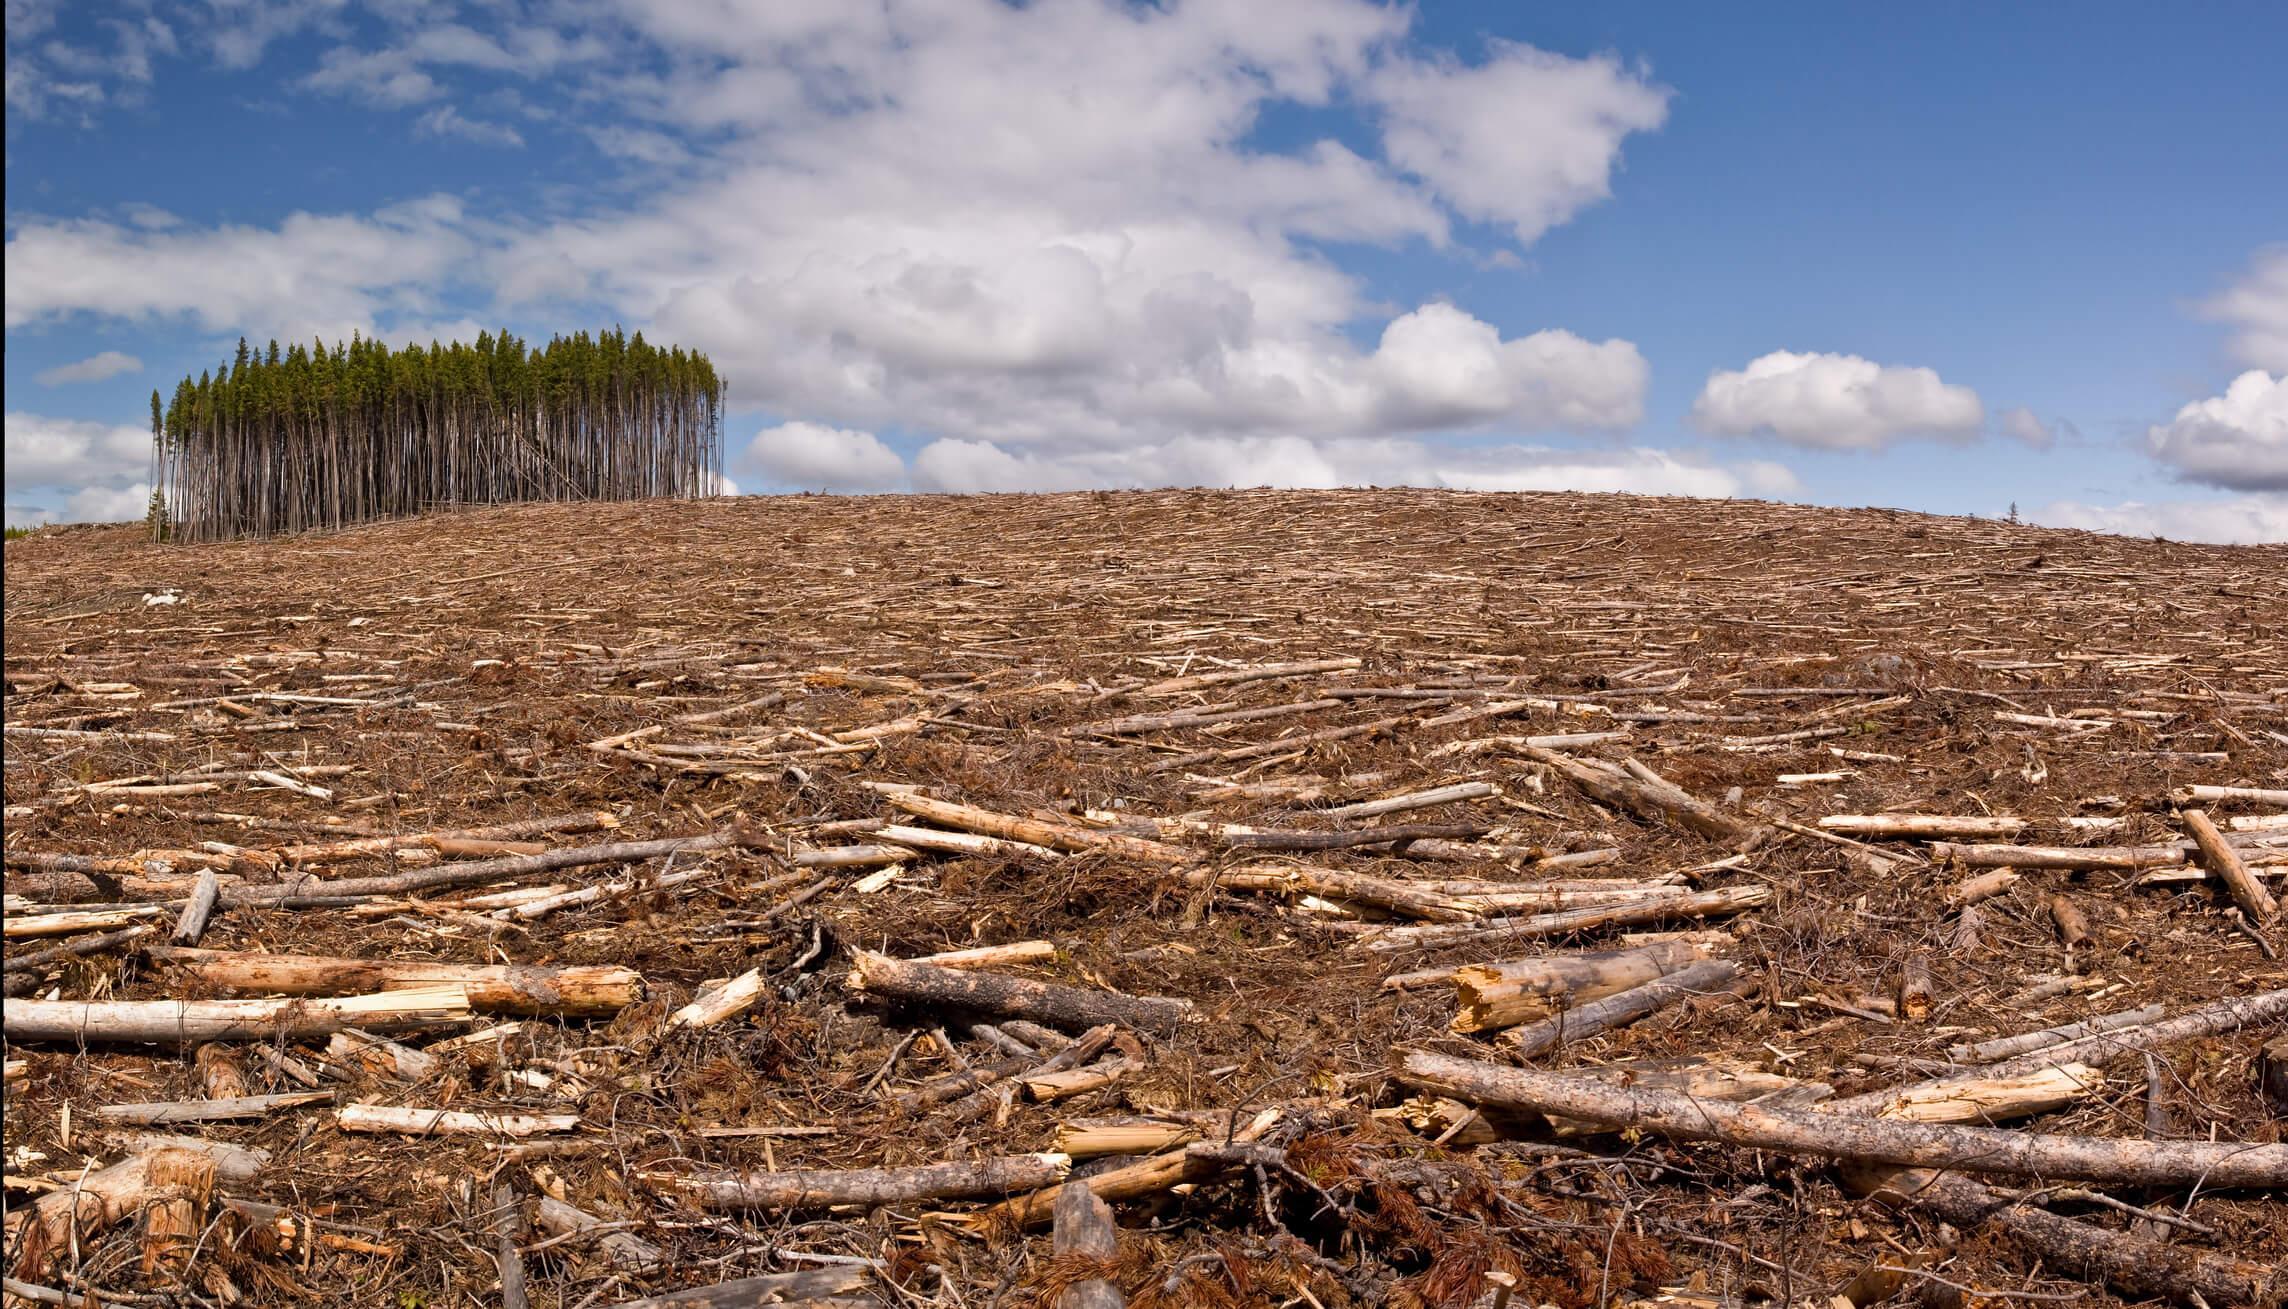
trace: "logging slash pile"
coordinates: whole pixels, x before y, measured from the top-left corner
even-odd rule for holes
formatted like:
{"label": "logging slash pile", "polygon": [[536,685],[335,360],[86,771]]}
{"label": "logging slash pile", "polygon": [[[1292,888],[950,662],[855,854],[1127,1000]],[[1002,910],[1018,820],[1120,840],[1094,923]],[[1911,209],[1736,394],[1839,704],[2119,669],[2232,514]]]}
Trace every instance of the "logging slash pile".
{"label": "logging slash pile", "polygon": [[164,545],[133,528],[49,529],[6,545],[6,1300],[10,1305],[1295,1306],[2278,1304],[2288,1292],[2288,916],[2288,547],[2199,547],[1898,513],[1611,497],[1376,491],[742,500],[517,506],[270,542]]}

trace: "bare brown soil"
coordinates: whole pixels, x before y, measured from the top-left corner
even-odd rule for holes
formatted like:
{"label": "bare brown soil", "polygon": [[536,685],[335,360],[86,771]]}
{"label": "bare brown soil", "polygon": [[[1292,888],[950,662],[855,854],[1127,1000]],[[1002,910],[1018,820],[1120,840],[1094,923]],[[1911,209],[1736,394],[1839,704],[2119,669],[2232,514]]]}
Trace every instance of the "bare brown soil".
{"label": "bare brown soil", "polygon": [[[506,508],[267,542],[166,547],[129,528],[47,530],[5,546],[10,918],[68,899],[167,903],[156,938],[34,969],[11,994],[97,1000],[202,997],[138,949],[165,937],[180,896],[60,874],[51,854],[130,856],[151,886],[189,885],[200,851],[243,888],[450,867],[377,857],[278,870],[255,853],[338,836],[451,830],[602,809],[617,831],[533,837],[551,848],[735,830],[744,846],[538,874],[367,904],[222,908],[202,947],[476,963],[624,964],[648,995],[612,1018],[538,1019],[505,1064],[451,1054],[418,1082],[344,1069],[338,1102],[580,1115],[540,1153],[488,1137],[345,1134],[326,1103],[165,1130],[269,1151],[248,1195],[334,1239],[280,1251],[259,1223],[218,1206],[189,1264],[145,1269],[133,1224],[93,1232],[66,1252],[10,1250],[11,1275],[124,1303],[501,1304],[494,1186],[566,1200],[665,1251],[662,1267],[616,1269],[596,1238],[516,1237],[531,1304],[570,1308],[807,1267],[861,1267],[869,1304],[1042,1305],[1102,1264],[1051,1256],[1047,1232],[967,1225],[984,1200],[817,1212],[705,1213],[660,1176],[726,1169],[871,1168],[1046,1151],[1060,1121],[1177,1111],[1284,1112],[1262,1140],[1285,1153],[1113,1206],[1122,1228],[1112,1280],[1132,1305],[1473,1305],[1507,1271],[1521,1304],[1876,1302],[1869,1270],[1895,1267],[1896,1303],[2117,1303],[2101,1280],[2033,1258],[1993,1225],[1962,1229],[1855,1197],[1831,1160],[1508,1121],[1499,1140],[1408,1123],[1393,1051],[1418,1047],[1506,1063],[1499,1036],[1452,1034],[1453,987],[1385,988],[1387,975],[1617,945],[1620,933],[1696,929],[1751,982],[1520,1061],[1546,1071],[1698,1058],[1860,1093],[1913,1080],[1952,1046],[2158,1003],[2171,1011],[2288,986],[2278,926],[2236,925],[2214,879],[2031,869],[1963,924],[1946,893],[1970,875],[1917,839],[1841,844],[1785,827],[1752,850],[1594,799],[1515,743],[1440,748],[1505,735],[1626,732],[1568,753],[1643,765],[1745,823],[1889,812],[2024,817],[2023,844],[2137,846],[2182,840],[2174,787],[2288,787],[2288,547],[2201,547],[1898,513],[1621,497],[1375,492],[768,499]],[[1104,1090],[962,1118],[895,1099],[957,1067],[999,1059],[961,1013],[884,1005],[845,986],[853,948],[903,957],[1039,938],[1054,960],[992,971],[1194,1003],[1203,1021],[1134,1037],[1142,1066]],[[1740,915],[1402,951],[1373,948],[1400,919],[1343,897],[1269,894],[1186,878],[1268,861],[1420,881],[1651,880],[1770,891]],[[191,1049],[11,1039],[5,1138],[10,1209],[132,1152],[98,1107],[209,1095]],[[2279,1143],[2255,1064],[2276,1023],[2168,1045],[2066,1109],[2010,1125],[2046,1133],[2144,1137]],[[1183,865],[1106,853],[913,853],[894,877],[797,866],[799,852],[873,842],[880,823],[928,827],[867,783],[1184,847]],[[2093,1187],[2164,1220],[2077,1198],[2047,1204],[2095,1227],[2272,1266],[2288,1258],[2288,1200],[2260,1193]],[[545,882],[573,887],[702,869],[698,879],[519,921],[453,908],[455,898]],[[1304,833],[1428,824],[1453,835],[1292,853],[1236,848],[1216,823]],[[662,1025],[705,982],[761,969],[763,998],[739,1019],[697,1032]],[[1494,794],[1381,817],[1325,817],[1330,807],[1476,780]],[[1347,656],[1359,667],[1145,694],[1161,679]],[[1119,717],[1314,702],[1289,714],[1125,731]],[[1894,1002],[1910,960],[1929,970],[1932,1009],[1918,1022]],[[255,1093],[298,1090],[247,1042],[237,1048]],[[2093,939],[2069,949],[2051,901],[2062,893]],[[1221,758],[1185,758],[1372,724],[1361,732]],[[785,700],[704,722],[677,720],[777,693]],[[267,1044],[323,1069],[324,1040]],[[727,1127],[831,1129],[808,1135],[720,1135]],[[2218,823],[2271,811],[2214,803]],[[397,1037],[424,1047],[471,1024]],[[10,939],[11,960],[56,940]]]}

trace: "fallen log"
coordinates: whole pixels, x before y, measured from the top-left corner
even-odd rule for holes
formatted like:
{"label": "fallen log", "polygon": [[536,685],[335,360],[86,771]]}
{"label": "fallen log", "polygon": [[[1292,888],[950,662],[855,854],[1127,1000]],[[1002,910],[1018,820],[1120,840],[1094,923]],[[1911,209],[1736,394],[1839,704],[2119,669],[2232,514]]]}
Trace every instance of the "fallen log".
{"label": "fallen log", "polygon": [[1386,928],[1364,941],[1367,949],[1383,953],[1448,946],[1461,943],[1480,944],[1551,936],[1606,927],[1635,925],[1679,919],[1727,915],[1764,904],[1771,896],[1768,887],[1753,884],[1612,905],[1592,906],[1514,919],[1497,919],[1469,924],[1443,924]]}
{"label": "fallen log", "polygon": [[847,982],[849,989],[909,1004],[952,1007],[997,1017],[1030,1019],[1057,1028],[1075,1031],[1112,1022],[1139,1030],[1164,1032],[1203,1019],[1189,1000],[1137,996],[925,964],[858,949]]}
{"label": "fallen log", "polygon": [[1529,745],[1521,753],[1557,771],[1594,798],[1651,820],[1680,826],[1740,850],[1752,849],[1769,838],[1769,829],[1723,813],[1666,780],[1633,759],[1620,766],[1571,756]]}
{"label": "fallen log", "polygon": [[645,990],[643,978],[631,969],[615,966],[464,965],[422,960],[379,960],[240,952],[163,946],[147,949],[146,956],[184,978],[229,991],[304,996],[321,996],[455,984],[465,988],[472,1011],[534,1016],[606,1017],[642,1000]]}
{"label": "fallen log", "polygon": [[[1109,1205],[1085,1186],[1063,1188],[1053,1209],[1052,1252],[1064,1266],[1084,1260],[1093,1261],[1108,1272],[1117,1266],[1117,1231]],[[1055,1309],[1124,1309],[1125,1299],[1113,1284],[1101,1275],[1071,1279],[1057,1296]]]}
{"label": "fallen log", "polygon": [[575,867],[637,862],[673,854],[689,854],[741,847],[748,839],[737,831],[726,830],[704,834],[647,841],[611,843],[553,850],[538,854],[448,864],[387,876],[349,879],[295,878],[274,886],[225,890],[220,902],[227,907],[275,905],[307,896],[362,896],[395,895],[453,886],[482,884]]}
{"label": "fallen log", "polygon": [[[2027,1073],[1904,1089],[1871,1110],[1874,1117],[1929,1123],[1990,1124],[2047,1113],[2102,1093],[2106,1086],[2104,1073],[2086,1064],[2067,1064]],[[1845,1102],[1833,1102],[1821,1108],[1834,1112]],[[1855,1099],[1850,1106],[1863,1111],[1864,1105]]]}
{"label": "fallen log", "polygon": [[1690,1141],[1706,1141],[1837,1159],[2138,1185],[2272,1188],[2288,1187],[2288,1146],[2200,1141],[2144,1141],[2034,1134],[2004,1129],[1873,1119],[1812,1111],[1789,1111],[1700,1100],[1668,1092],[1601,1085],[1584,1079],[1516,1069],[1418,1051],[1402,1056],[1399,1078],[1409,1084],[1498,1108],[1555,1114]]}
{"label": "fallen log", "polygon": [[1968,1232],[1991,1229],[2053,1269],[2081,1276],[2093,1276],[2136,1297],[2157,1296],[2198,1304],[2260,1305],[2278,1303],[2280,1271],[2224,1256],[2166,1244],[2129,1232],[2118,1232],[2012,1201],[2011,1197],[1968,1178],[1923,1169],[1871,1168],[1845,1169],[1851,1187],[1889,1208],[1927,1212]]}
{"label": "fallen log", "polygon": [[227,1156],[169,1147],[147,1151],[81,1177],[29,1205],[10,1209],[4,1221],[5,1242],[14,1253],[13,1271],[24,1276],[41,1276],[50,1264],[107,1228],[140,1214],[147,1206],[169,1197],[170,1180],[186,1176],[239,1183],[251,1181],[260,1161],[252,1153]]}
{"label": "fallen log", "polygon": [[923,1201],[970,1199],[1031,1190],[1061,1182],[1070,1168],[1069,1156],[1045,1153],[896,1168],[726,1172],[709,1174],[641,1173],[649,1184],[690,1196],[703,1207],[713,1210],[816,1210],[844,1206],[874,1207]]}
{"label": "fallen log", "polygon": [[2181,816],[2187,830],[2198,849],[2203,863],[2214,877],[2222,883],[2231,899],[2252,922],[2260,926],[2269,923],[2278,913],[2278,903],[2251,873],[2246,863],[2201,809],[2185,809]]}
{"label": "fallen log", "polygon": [[1705,948],[1680,940],[1631,949],[1612,950],[1462,967],[1450,973],[1457,992],[1458,1011],[1450,1026],[1458,1033],[1494,1030],[1546,1018],[1565,1006],[1601,998],[1650,982],[1707,957]]}
{"label": "fallen log", "polygon": [[437,1135],[477,1135],[517,1137],[575,1130],[580,1124],[580,1115],[472,1112],[365,1104],[342,1105],[336,1113],[336,1125],[345,1132],[402,1134],[420,1136]]}
{"label": "fallen log", "polygon": [[1956,1045],[1948,1049],[1948,1059],[1961,1064],[1987,1064],[2063,1044],[2085,1036],[2153,1023],[2167,1014],[2166,1006],[2155,1004],[2040,1030],[2011,1035],[1977,1043]]}
{"label": "fallen log", "polygon": [[838,1309],[880,1305],[880,1299],[867,1293],[874,1279],[866,1266],[838,1266],[744,1278],[699,1288],[618,1302],[610,1309],[767,1309]]}
{"label": "fallen log", "polygon": [[1635,1021],[1682,1000],[1731,988],[1740,978],[1740,965],[1730,960],[1700,960],[1661,978],[1556,1013],[1539,1021],[1508,1029],[1500,1038],[1522,1058],[1541,1054],[1569,1041],[1580,1040]]}
{"label": "fallen log", "polygon": [[655,1271],[665,1266],[665,1256],[659,1247],[565,1201],[543,1194],[537,1200],[534,1215],[536,1226],[553,1237],[594,1233],[598,1247],[615,1267],[634,1274]]}
{"label": "fallen log", "polygon": [[1924,838],[1935,837],[1993,839],[2017,836],[2029,826],[2025,819],[2003,816],[1904,814],[1840,814],[1821,817],[1816,825],[1824,830],[1862,838]]}
{"label": "fallen log", "polygon": [[1375,908],[1413,919],[1447,923],[1479,921],[1483,915],[1478,909],[1456,898],[1396,880],[1345,870],[1303,866],[1260,864],[1216,870],[1196,870],[1185,874],[1187,884],[1224,890],[1315,895]]}
{"label": "fallen log", "polygon": [[250,1095],[218,1099],[111,1104],[95,1107],[94,1116],[107,1122],[125,1125],[152,1126],[265,1117],[275,1110],[328,1102],[334,1098],[332,1091],[306,1091],[267,1095]]}
{"label": "fallen log", "polygon": [[36,951],[6,958],[4,970],[7,974],[35,973],[63,959],[91,954],[131,944],[155,933],[158,927],[149,923],[140,923],[117,931],[81,937]]}
{"label": "fallen log", "polygon": [[915,794],[887,793],[883,798],[889,805],[926,820],[963,831],[1071,853],[1101,851],[1149,863],[1168,864],[1188,862],[1195,856],[1183,848],[1138,837],[999,813],[972,806]]}
{"label": "fallen log", "polygon": [[0,1010],[0,1028],[11,1041],[45,1040],[89,1043],[194,1044],[205,1041],[243,1039],[302,1039],[329,1035],[351,1025],[384,1030],[404,1030],[465,1021],[471,1013],[466,991],[458,985],[439,984],[362,996],[273,1000],[151,1001],[63,1001],[15,1000]]}

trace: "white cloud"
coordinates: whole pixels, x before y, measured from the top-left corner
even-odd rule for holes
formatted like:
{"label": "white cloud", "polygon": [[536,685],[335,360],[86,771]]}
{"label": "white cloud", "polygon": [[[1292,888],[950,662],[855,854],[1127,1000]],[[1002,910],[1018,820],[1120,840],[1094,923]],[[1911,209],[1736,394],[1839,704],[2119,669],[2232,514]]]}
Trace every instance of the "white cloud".
{"label": "white cloud", "polygon": [[1776,351],[1752,360],[1743,371],[1713,371],[1695,402],[1691,419],[1703,430],[1733,437],[1765,432],[1793,445],[1827,449],[1878,449],[1906,436],[1969,437],[1984,420],[1982,403],[1972,388],[1945,383],[1931,368],[1882,365],[1854,355]]}
{"label": "white cloud", "polygon": [[50,386],[62,384],[101,381],[117,375],[139,372],[144,366],[138,357],[114,350],[107,350],[82,360],[44,370],[34,375],[37,382]]}
{"label": "white cloud", "polygon": [[1384,149],[1394,164],[1425,181],[1465,217],[1509,226],[1526,244],[1588,205],[1608,196],[1621,141],[1632,132],[1652,130],[1664,121],[1669,94],[1607,56],[1578,60],[1505,41],[1492,41],[1487,62],[1472,68],[1448,59],[1393,58],[1367,78],[1364,92],[1382,108]]}
{"label": "white cloud", "polygon": [[11,329],[81,312],[133,320],[186,316],[210,331],[294,339],[346,337],[352,329],[370,332],[385,312],[434,313],[445,284],[473,248],[474,238],[456,200],[439,196],[382,209],[369,218],[294,213],[275,228],[128,227],[96,219],[35,221],[18,224],[5,244],[5,323]]}
{"label": "white cloud", "polygon": [[767,483],[794,489],[842,492],[872,492],[896,489],[907,481],[903,459],[871,433],[833,428],[806,422],[790,422],[763,430],[750,443],[739,462],[740,472],[751,472]]}
{"label": "white cloud", "polygon": [[1186,437],[1119,450],[1075,452],[1011,452],[989,442],[941,438],[918,452],[911,473],[917,489],[948,492],[1028,491],[1179,486],[1317,488],[1373,486],[1423,486],[1483,491],[1568,490],[1716,497],[1782,493],[1795,489],[1796,481],[1786,469],[1763,461],[1725,467],[1650,449],[1567,450],[1519,444],[1467,447],[1403,438],[1319,441],[1290,437]]}
{"label": "white cloud", "polygon": [[140,482],[121,487],[110,488],[98,486],[83,487],[71,494],[66,501],[64,511],[57,521],[103,523],[141,521],[148,515],[151,490],[149,482]]}
{"label": "white cloud", "polygon": [[148,425],[125,425],[48,417],[21,411],[6,411],[4,420],[5,482],[12,496],[19,487],[72,486],[98,482],[117,484],[146,474],[152,451],[152,437]]}
{"label": "white cloud", "polygon": [[2016,407],[2003,412],[1998,418],[1998,425],[2004,435],[2036,450],[2047,450],[2056,444],[2057,434],[2051,425],[2045,423],[2028,408]]}
{"label": "white cloud", "polygon": [[523,136],[514,128],[508,125],[466,118],[453,105],[439,105],[421,114],[415,121],[416,134],[443,137],[455,137],[478,144],[522,149],[525,143]]}
{"label": "white cloud", "polygon": [[2288,244],[2261,249],[2252,260],[2249,270],[2239,281],[2201,306],[2204,316],[2231,324],[2236,329],[2231,348],[2238,361],[2249,366],[2288,374]]}
{"label": "white cloud", "polygon": [[[1632,342],[1586,340],[1557,326],[1494,324],[1447,303],[1387,306],[1319,248],[1328,242],[1447,248],[1456,218],[1495,223],[1527,241],[1605,195],[1624,139],[1661,123],[1668,94],[1611,58],[1574,59],[1502,43],[1476,66],[1445,59],[1409,40],[1412,11],[1359,0],[1161,7],[1063,0],[1030,5],[757,5],[711,0],[684,5],[629,4],[577,36],[529,19],[385,25],[382,45],[336,44],[303,85],[385,106],[424,105],[429,131],[462,130],[460,85],[480,76],[531,82],[613,110],[592,138],[615,157],[675,166],[694,180],[582,218],[485,225],[442,196],[368,215],[292,215],[274,230],[32,220],[8,240],[6,315],[11,327],[85,313],[137,319],[183,316],[216,333],[304,337],[479,311],[460,291],[489,291],[492,311],[601,305],[652,335],[709,351],[746,404],[856,432],[894,428],[1051,458],[1291,435],[1319,447],[1424,432],[1624,429],[1640,420],[1648,368]],[[1251,136],[1265,112],[1281,104],[1360,106],[1382,130],[1379,152],[1322,139],[1271,153]]]}
{"label": "white cloud", "polygon": [[2171,422],[2148,429],[2147,442],[2154,456],[2187,480],[2238,490],[2288,491],[2288,372],[2277,378],[2261,370],[2250,370],[2236,377],[2223,394],[2183,406]]}
{"label": "white cloud", "polygon": [[2110,505],[2094,505],[2064,500],[2038,508],[2027,515],[2028,521],[2047,526],[2073,528],[2132,536],[2158,536],[2177,541],[2224,544],[2288,543],[2288,495],[2258,494],[2211,501],[2126,502]]}

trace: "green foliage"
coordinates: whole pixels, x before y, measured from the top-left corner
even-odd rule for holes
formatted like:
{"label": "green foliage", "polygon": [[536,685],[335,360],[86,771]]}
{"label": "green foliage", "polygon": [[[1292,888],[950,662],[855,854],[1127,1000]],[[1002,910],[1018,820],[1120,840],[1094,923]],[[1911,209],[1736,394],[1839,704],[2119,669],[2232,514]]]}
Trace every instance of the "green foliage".
{"label": "green foliage", "polygon": [[10,526],[4,528],[5,540],[16,540],[30,535],[34,529],[28,527]]}
{"label": "green foliage", "polygon": [[726,387],[705,355],[673,347],[663,349],[617,330],[557,337],[537,350],[505,331],[480,333],[474,343],[409,345],[399,350],[354,335],[348,343],[253,347],[243,340],[223,368],[180,383],[167,404],[153,394],[154,442],[160,470],[152,518],[153,531],[193,539],[262,534],[408,514],[441,505],[711,495],[721,470],[720,415]]}

